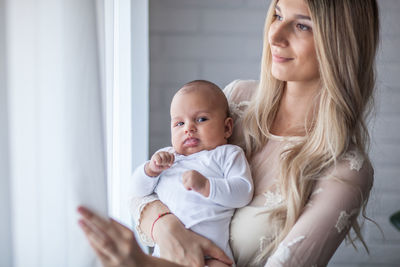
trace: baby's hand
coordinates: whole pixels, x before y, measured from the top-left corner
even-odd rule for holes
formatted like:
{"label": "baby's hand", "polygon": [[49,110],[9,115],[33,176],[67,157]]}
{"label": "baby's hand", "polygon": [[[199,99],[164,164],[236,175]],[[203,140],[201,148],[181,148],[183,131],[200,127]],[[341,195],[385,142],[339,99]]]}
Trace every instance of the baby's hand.
{"label": "baby's hand", "polygon": [[210,184],[208,179],[198,172],[194,170],[190,170],[183,173],[183,178],[182,176],[183,182],[183,186],[188,190],[193,190],[201,194],[205,197],[208,197],[210,193]]}
{"label": "baby's hand", "polygon": [[157,176],[163,171],[171,167],[174,162],[174,154],[165,151],[161,151],[156,153],[151,157],[151,158],[149,162],[145,165],[145,171],[148,176],[152,176],[153,177]]}

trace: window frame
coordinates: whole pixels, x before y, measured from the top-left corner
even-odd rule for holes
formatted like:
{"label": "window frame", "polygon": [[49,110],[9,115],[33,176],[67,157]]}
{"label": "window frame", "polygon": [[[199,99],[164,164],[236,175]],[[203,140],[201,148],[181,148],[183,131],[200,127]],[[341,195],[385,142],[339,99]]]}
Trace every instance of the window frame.
{"label": "window frame", "polygon": [[105,58],[105,91],[107,150],[109,215],[126,225],[132,227],[131,217],[129,211],[129,188],[131,176],[134,169],[148,159],[149,141],[149,51],[148,0],[139,0],[135,1],[125,0],[104,0]]}

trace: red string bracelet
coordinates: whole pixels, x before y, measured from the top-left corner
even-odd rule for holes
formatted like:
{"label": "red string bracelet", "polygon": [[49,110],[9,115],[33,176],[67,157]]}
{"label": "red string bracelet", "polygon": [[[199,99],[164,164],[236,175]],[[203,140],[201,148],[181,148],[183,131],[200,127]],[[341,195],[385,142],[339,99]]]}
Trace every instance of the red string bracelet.
{"label": "red string bracelet", "polygon": [[157,221],[162,217],[169,214],[173,214],[170,212],[166,212],[159,214],[157,218],[156,218],[152,224],[151,231],[151,237],[154,242],[153,232],[154,226]]}

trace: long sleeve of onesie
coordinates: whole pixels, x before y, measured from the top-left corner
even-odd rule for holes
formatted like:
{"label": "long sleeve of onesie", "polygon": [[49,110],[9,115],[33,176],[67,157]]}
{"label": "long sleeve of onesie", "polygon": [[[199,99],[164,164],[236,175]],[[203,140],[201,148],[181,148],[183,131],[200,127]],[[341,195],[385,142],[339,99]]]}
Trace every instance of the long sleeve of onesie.
{"label": "long sleeve of onesie", "polygon": [[[160,175],[156,177],[152,177],[148,176],[145,172],[145,165],[150,161],[147,161],[135,169],[134,173],[132,175],[130,188],[131,196],[137,198],[146,196],[151,194],[155,192],[154,191],[160,178]],[[156,152],[163,151],[167,151],[172,153],[172,149],[171,147],[167,147],[159,150]]]}
{"label": "long sleeve of onesie", "polygon": [[251,172],[243,151],[239,147],[231,145],[227,145],[220,148],[219,159],[213,159],[220,162],[219,164],[224,172],[224,177],[208,177],[210,184],[210,194],[208,198],[214,202],[225,207],[236,208],[244,206],[251,201],[253,194],[253,183],[251,177]]}
{"label": "long sleeve of onesie", "polygon": [[137,197],[143,197],[145,196],[153,193],[156,186],[159,180],[159,176],[155,177],[151,177],[146,174],[144,169],[146,164],[148,163],[148,161],[136,168],[131,178],[132,182],[131,189],[132,196]]}

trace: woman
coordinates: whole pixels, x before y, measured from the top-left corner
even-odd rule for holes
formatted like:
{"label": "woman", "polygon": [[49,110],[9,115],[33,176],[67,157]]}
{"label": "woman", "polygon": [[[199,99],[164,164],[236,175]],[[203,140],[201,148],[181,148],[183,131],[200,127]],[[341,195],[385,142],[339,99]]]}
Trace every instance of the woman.
{"label": "woman", "polygon": [[[379,36],[379,19],[377,3],[373,0],[274,0],[271,4],[266,20],[260,82],[236,81],[229,85],[225,90],[236,118],[235,133],[230,142],[243,146],[252,168],[255,190],[254,198],[248,206],[237,210],[231,223],[231,245],[237,266],[325,266],[345,237],[355,240],[348,234],[351,228],[367,249],[361,235],[357,218],[360,212],[364,212],[373,180],[373,171],[367,155],[368,133],[365,123],[375,84],[375,57]],[[140,252],[131,232],[114,221],[107,223],[81,207],[83,218],[81,225],[99,256],[108,265],[114,259],[118,266],[174,266],[178,264],[190,266],[203,266],[205,255],[230,263],[224,254],[208,241],[184,228],[174,215],[158,217],[169,210],[161,203],[152,199],[142,201],[138,208],[138,229],[142,236],[150,236],[151,230],[155,241],[160,246],[162,257],[171,261],[149,257]]]}

